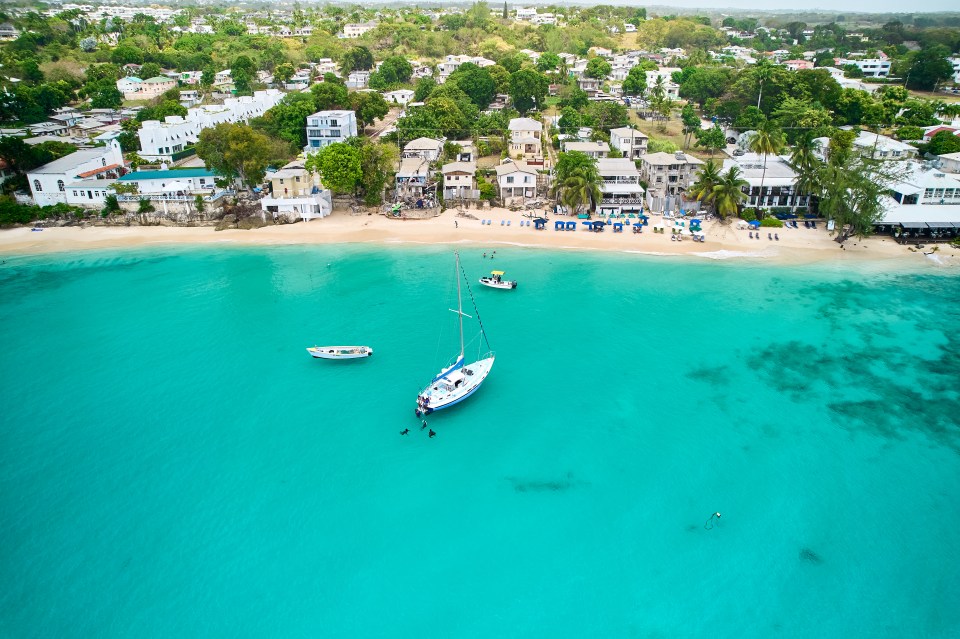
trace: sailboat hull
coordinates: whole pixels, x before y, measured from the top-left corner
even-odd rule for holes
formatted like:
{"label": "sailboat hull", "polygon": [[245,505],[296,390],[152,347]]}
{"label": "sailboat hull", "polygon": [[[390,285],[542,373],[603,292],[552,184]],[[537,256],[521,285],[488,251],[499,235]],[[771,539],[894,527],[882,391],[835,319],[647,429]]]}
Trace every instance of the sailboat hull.
{"label": "sailboat hull", "polygon": [[418,394],[417,409],[418,414],[429,414],[442,409],[449,408],[467,399],[476,392],[489,374],[495,361],[495,356],[491,354],[485,358],[458,368],[453,368],[437,377],[432,383]]}

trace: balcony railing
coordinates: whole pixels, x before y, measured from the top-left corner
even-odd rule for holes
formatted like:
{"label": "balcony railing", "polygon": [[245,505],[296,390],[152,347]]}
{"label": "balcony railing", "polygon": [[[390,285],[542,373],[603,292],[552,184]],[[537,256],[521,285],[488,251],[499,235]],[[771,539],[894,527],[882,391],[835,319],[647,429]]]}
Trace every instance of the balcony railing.
{"label": "balcony railing", "polygon": [[228,189],[216,192],[212,194],[206,195],[196,193],[187,195],[179,195],[159,193],[149,194],[140,194],[136,195],[122,194],[117,196],[118,202],[137,202],[144,199],[154,202],[160,201],[175,202],[191,202],[195,201],[197,195],[201,195],[204,202],[213,202],[224,197],[234,195],[236,191]]}
{"label": "balcony railing", "polygon": [[601,198],[601,204],[612,205],[633,204],[640,205],[644,204],[644,198],[640,197],[609,197],[607,198]]}

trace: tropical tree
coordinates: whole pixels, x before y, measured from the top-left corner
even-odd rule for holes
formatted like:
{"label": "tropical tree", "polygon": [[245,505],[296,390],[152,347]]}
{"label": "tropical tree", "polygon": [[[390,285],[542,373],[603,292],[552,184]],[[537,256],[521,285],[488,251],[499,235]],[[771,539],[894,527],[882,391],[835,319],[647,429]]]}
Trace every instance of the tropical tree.
{"label": "tropical tree", "polygon": [[687,195],[695,200],[707,205],[713,205],[715,193],[713,188],[721,183],[722,178],[719,165],[712,159],[709,159],[702,167],[697,176],[697,181],[690,186],[687,191]]}
{"label": "tropical tree", "polygon": [[739,211],[740,205],[747,199],[747,194],[743,191],[743,187],[748,187],[749,183],[740,176],[741,172],[738,166],[731,166],[728,171],[720,176],[720,182],[713,187],[712,201],[719,218],[724,219],[730,215],[736,215]]}
{"label": "tropical tree", "polygon": [[580,152],[566,152],[559,155],[555,171],[554,182],[551,188],[551,194],[569,209],[579,212],[584,209],[588,211],[601,201],[601,193],[599,187],[600,178],[595,159]]}
{"label": "tropical tree", "polygon": [[687,103],[681,111],[681,120],[683,125],[684,141],[684,148],[688,148],[691,136],[696,134],[701,128],[701,122],[699,117],[696,113],[692,104]]}
{"label": "tropical tree", "polygon": [[640,66],[634,66],[629,72],[622,85],[622,89],[625,95],[642,97],[647,88],[646,72]]}
{"label": "tropical tree", "polygon": [[712,157],[715,150],[723,148],[726,144],[726,140],[723,129],[719,125],[715,125],[708,129],[699,129],[696,131],[697,145],[708,149]]}
{"label": "tropical tree", "polygon": [[600,57],[596,57],[589,60],[584,71],[584,76],[591,78],[601,80],[605,78],[610,74],[612,67],[606,60]]}
{"label": "tropical tree", "polygon": [[750,150],[763,156],[763,170],[761,175],[760,194],[758,197],[758,206],[762,200],[768,154],[778,154],[785,144],[782,131],[772,122],[766,120],[757,130],[755,134],[751,139],[749,145]]}
{"label": "tropical tree", "polygon": [[288,159],[290,152],[289,143],[274,139],[257,131],[248,125],[225,122],[201,131],[196,147],[198,157],[204,160],[205,166],[228,180],[238,180],[245,185],[252,187],[262,183],[268,166],[272,164],[278,164]]}
{"label": "tropical tree", "polygon": [[569,209],[578,213],[582,210],[590,211],[594,209],[601,199],[602,195],[597,183],[582,175],[572,175],[561,183],[561,192],[560,201]]}
{"label": "tropical tree", "polygon": [[305,163],[305,168],[310,171],[319,173],[325,187],[329,188],[334,193],[351,194],[355,191],[363,178],[362,159],[361,151],[351,144],[342,142],[327,145],[318,152],[309,155]]}
{"label": "tropical tree", "polygon": [[539,110],[545,99],[549,88],[549,80],[542,74],[531,69],[523,68],[512,74],[510,84],[510,95],[516,108],[522,114],[534,108]]}
{"label": "tropical tree", "polygon": [[811,132],[804,132],[797,140],[793,148],[790,158],[789,165],[797,175],[795,185],[798,193],[814,194],[818,189],[817,178],[821,163],[817,155],[817,151],[820,146]]}

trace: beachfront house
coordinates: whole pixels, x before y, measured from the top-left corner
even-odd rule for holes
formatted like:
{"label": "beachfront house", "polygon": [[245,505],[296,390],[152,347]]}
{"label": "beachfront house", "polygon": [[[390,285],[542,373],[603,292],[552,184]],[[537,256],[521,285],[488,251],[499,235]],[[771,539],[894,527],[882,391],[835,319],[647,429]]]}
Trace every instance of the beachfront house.
{"label": "beachfront house", "polygon": [[442,152],[443,146],[443,140],[421,137],[410,141],[404,147],[401,156],[403,158],[419,158],[429,162],[434,162],[438,160]]}
{"label": "beachfront house", "polygon": [[348,138],[357,136],[358,132],[356,116],[355,112],[351,110],[323,110],[315,113],[307,117],[307,145],[305,149],[307,153],[317,152],[322,148],[330,144],[346,141]]}
{"label": "beachfront house", "polygon": [[681,195],[696,179],[697,172],[704,162],[696,158],[679,151],[673,154],[662,152],[642,155],[640,171],[641,180],[647,184],[647,196],[648,204],[654,205],[653,199],[658,199],[655,208],[662,208],[667,197],[675,197]]}
{"label": "beachfront house", "polygon": [[798,192],[796,188],[797,173],[789,166],[788,157],[770,155],[766,157],[766,166],[764,170],[764,156],[754,153],[747,153],[741,156],[725,160],[722,169],[723,173],[735,166],[741,170],[740,177],[748,182],[748,186],[742,189],[748,196],[743,207],[764,209],[777,208],[787,208],[794,210],[808,207],[810,194]]}
{"label": "beachfront house", "polygon": [[610,150],[609,145],[605,142],[582,141],[576,140],[567,140],[562,143],[562,150],[565,152],[580,152],[592,158],[606,158]]}
{"label": "beachfront house", "polygon": [[283,216],[300,219],[304,221],[326,217],[332,212],[332,193],[323,187],[318,174],[306,170],[304,160],[296,160],[287,164],[280,170],[267,174],[266,178],[270,185],[270,193],[260,201],[262,210],[272,215],[274,219]]}
{"label": "beachfront house", "polygon": [[396,198],[401,199],[407,198],[417,200],[423,197],[428,188],[430,180],[429,161],[421,157],[409,157],[401,159],[399,168],[395,176]]}
{"label": "beachfront house", "polygon": [[477,169],[475,162],[452,162],[444,165],[441,169],[443,177],[443,196],[445,201],[458,199],[469,200],[475,200],[479,199],[475,174]]}
{"label": "beachfront house", "polygon": [[[29,171],[27,177],[33,199],[38,206],[45,206],[60,203],[72,203],[69,198],[75,198],[87,201],[90,206],[102,205],[106,185],[105,180],[113,180],[121,176],[126,170],[121,149],[118,140],[111,140],[103,147],[80,150]],[[78,185],[84,183],[82,198],[77,187],[78,194],[68,196],[67,185]]]}
{"label": "beachfront house", "polygon": [[136,171],[125,174],[115,182],[120,185],[133,185],[136,189],[136,196],[149,196],[153,195],[186,197],[198,194],[209,195],[216,190],[216,174],[204,167],[194,168],[160,170]]}
{"label": "beachfront house", "polygon": [[621,152],[625,158],[633,159],[637,159],[646,154],[649,139],[647,135],[638,130],[628,127],[610,129],[610,146],[615,149]]}
{"label": "beachfront house", "polygon": [[532,160],[539,160],[542,156],[542,122],[531,118],[514,118],[509,121],[508,128],[510,135],[510,157],[515,159]]}
{"label": "beachfront house", "polygon": [[599,211],[601,215],[641,213],[644,205],[644,190],[640,183],[640,173],[633,160],[626,158],[602,158],[597,160],[597,169],[601,179],[599,186],[601,193],[601,200],[599,206]]}
{"label": "beachfront house", "polygon": [[497,180],[502,204],[508,206],[516,204],[524,205],[527,200],[537,197],[537,170],[525,162],[506,159],[496,167]]}

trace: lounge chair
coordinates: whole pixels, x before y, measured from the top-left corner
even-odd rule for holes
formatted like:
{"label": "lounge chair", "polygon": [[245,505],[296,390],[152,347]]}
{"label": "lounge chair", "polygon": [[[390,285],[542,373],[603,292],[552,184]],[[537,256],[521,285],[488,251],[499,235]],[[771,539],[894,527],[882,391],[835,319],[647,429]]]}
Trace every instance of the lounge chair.
{"label": "lounge chair", "polygon": [[815,229],[817,228],[816,221],[812,220],[811,221],[811,228]]}
{"label": "lounge chair", "polygon": [[749,239],[753,239],[753,233],[751,230],[749,233]]}
{"label": "lounge chair", "polygon": [[778,234],[775,233],[774,235],[774,239],[777,241],[779,241],[779,237]]}
{"label": "lounge chair", "polygon": [[772,237],[772,233],[769,233],[768,231],[768,240],[771,240],[771,242],[773,238]]}

